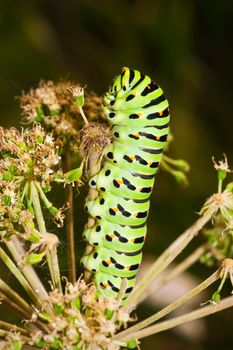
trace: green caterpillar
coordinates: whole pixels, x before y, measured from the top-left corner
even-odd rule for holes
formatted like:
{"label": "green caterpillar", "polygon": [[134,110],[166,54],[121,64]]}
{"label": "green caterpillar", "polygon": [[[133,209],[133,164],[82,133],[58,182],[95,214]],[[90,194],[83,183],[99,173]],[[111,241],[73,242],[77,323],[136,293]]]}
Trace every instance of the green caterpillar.
{"label": "green caterpillar", "polygon": [[146,224],[155,174],[158,168],[167,137],[169,120],[169,106],[161,88],[157,85],[147,76],[138,71],[123,67],[121,74],[117,76],[109,92],[103,98],[103,107],[111,127],[113,141],[105,150],[103,165],[99,173],[90,179],[90,186],[98,190],[99,196],[93,201],[86,201],[86,209],[91,217],[95,218],[95,225],[85,230],[83,236],[93,247],[92,254],[82,257],[82,263],[86,269],[93,272],[93,276],[99,295],[106,297],[113,297],[118,294],[124,278],[127,279],[127,288],[122,300],[127,298],[134,286],[137,272],[142,258],[142,249],[146,234]]}

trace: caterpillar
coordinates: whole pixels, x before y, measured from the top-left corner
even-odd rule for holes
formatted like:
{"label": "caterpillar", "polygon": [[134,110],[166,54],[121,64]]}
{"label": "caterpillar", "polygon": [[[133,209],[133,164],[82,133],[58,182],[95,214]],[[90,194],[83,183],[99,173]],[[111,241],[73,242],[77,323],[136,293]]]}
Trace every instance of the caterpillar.
{"label": "caterpillar", "polygon": [[147,76],[138,71],[127,68],[123,68],[120,75],[115,78],[112,86],[103,98],[103,105],[104,111],[111,126],[112,142],[106,149],[104,153],[102,167],[96,175],[90,179],[89,185],[97,190],[99,194],[95,200],[87,200],[86,209],[91,217],[95,218],[95,225],[83,231],[83,237],[93,248],[92,252],[82,258],[82,263],[87,270],[91,271],[99,295],[105,297],[114,297],[119,293],[123,279],[127,279],[127,287],[123,296],[122,302],[128,297],[134,286],[137,272],[142,258],[142,249],[145,239],[147,230],[146,225],[150,202],[150,197],[154,182],[154,177],[159,165],[163,149],[166,143],[170,118],[168,102],[163,93],[162,89]]}

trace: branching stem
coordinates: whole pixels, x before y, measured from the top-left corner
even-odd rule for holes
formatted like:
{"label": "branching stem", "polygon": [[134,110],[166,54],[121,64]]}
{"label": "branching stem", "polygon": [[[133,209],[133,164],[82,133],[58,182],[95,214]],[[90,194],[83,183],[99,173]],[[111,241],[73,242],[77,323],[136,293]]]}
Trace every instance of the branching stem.
{"label": "branching stem", "polygon": [[179,263],[166,274],[165,274],[156,282],[151,285],[141,296],[138,300],[138,304],[144,301],[149,295],[153,293],[153,295],[164,286],[183,272],[185,271],[200,258],[205,251],[206,249],[206,245],[204,245],[199,247],[185,259],[181,262]]}
{"label": "branching stem", "polygon": [[[73,193],[73,189],[71,185],[67,185],[65,188],[65,197],[66,203],[69,203],[69,207],[66,212],[66,233],[68,244],[68,271],[69,281],[74,284],[76,280],[76,261],[75,250],[74,229],[74,208]],[[72,159],[71,152],[69,146],[67,146],[65,156],[65,163],[64,161],[65,170],[67,173],[71,169],[72,165],[71,163]]]}
{"label": "branching stem", "polygon": [[[57,250],[55,246],[46,253],[46,256],[51,276],[54,287],[57,288],[60,292],[62,291],[61,284],[60,273],[57,254]],[[47,232],[43,215],[40,202],[39,196],[36,184],[32,181],[31,184],[31,194],[32,202],[35,213],[36,218],[37,220],[39,231],[44,234]]]}
{"label": "branching stem", "polygon": [[136,305],[141,298],[143,294],[151,284],[161,273],[180,253],[190,242],[199,232],[202,228],[213,216],[217,210],[216,208],[210,207],[197,221],[182,234],[164,251],[147,272],[136,285],[134,290],[123,308],[128,310]]}
{"label": "branching stem", "polygon": [[157,324],[146,328],[132,334],[124,338],[124,341],[127,341],[133,338],[139,339],[167,330],[194,320],[210,315],[228,308],[233,307],[233,296],[220,300],[222,301],[218,304],[214,305],[210,305],[203,307],[191,312],[186,314]]}
{"label": "branching stem", "polygon": [[218,279],[220,275],[220,270],[222,269],[219,269],[213,274],[208,278],[196,287],[194,288],[189,292],[163,309],[156,313],[150,317],[140,322],[124,331],[119,333],[116,337],[115,339],[120,339],[124,341],[125,341],[125,337],[129,335],[139,331],[144,328],[148,326],[152,323],[156,321],[175,310],[176,309],[201,292]]}
{"label": "branching stem", "polygon": [[[22,257],[24,257],[26,253],[20,242],[17,237],[13,236],[10,240],[5,242],[8,249],[12,255],[14,259],[18,264],[20,270],[26,278],[26,282],[22,275],[19,274],[17,268],[14,264],[9,258],[6,254],[4,256],[4,251],[0,251],[4,259],[3,260],[14,274],[15,276],[25,289],[37,306],[44,308],[49,315],[55,315],[52,309],[48,303],[48,294],[38,276],[32,266],[27,265],[23,262]],[[28,288],[28,281],[30,285]]]}
{"label": "branching stem", "polygon": [[[96,153],[94,151],[89,157],[89,173],[91,177],[98,173],[100,169],[100,164],[99,159]],[[98,191],[92,188],[90,188],[88,194],[88,199],[90,200],[94,200],[98,195]],[[87,270],[85,270],[84,273],[84,278],[87,283],[90,281],[91,276],[91,272]],[[87,226],[88,228],[92,227],[95,223],[95,219],[89,216]],[[93,247],[89,244],[86,245],[85,255],[89,255],[92,251]]]}
{"label": "branching stem", "polygon": [[[34,302],[36,306],[42,307],[42,303],[36,292],[34,291],[28,282],[22,274],[18,268],[13,262],[10,258],[1,247],[0,249],[0,257],[2,260],[13,274],[24,289],[31,298],[33,302]],[[10,246],[10,244],[7,244],[7,246]]]}

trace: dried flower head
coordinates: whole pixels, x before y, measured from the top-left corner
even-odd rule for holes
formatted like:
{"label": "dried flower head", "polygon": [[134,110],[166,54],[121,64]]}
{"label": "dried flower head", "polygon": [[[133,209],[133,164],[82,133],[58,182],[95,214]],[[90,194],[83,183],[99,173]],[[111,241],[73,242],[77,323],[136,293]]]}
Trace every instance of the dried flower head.
{"label": "dried flower head", "polygon": [[219,161],[218,163],[216,162],[215,161],[214,157],[212,157],[212,160],[214,164],[214,168],[218,171],[222,171],[226,173],[230,173],[231,171],[229,167],[227,158],[225,154],[224,155],[224,159]]}
{"label": "dried flower head", "polygon": [[74,144],[79,141],[79,131],[83,124],[82,113],[80,107],[84,106],[84,111],[89,121],[101,121],[106,120],[102,107],[102,102],[100,97],[93,93],[87,94],[84,105],[84,90],[85,89],[78,84],[70,81],[62,81],[62,80],[56,84],[51,81],[46,82],[41,81],[38,88],[30,90],[27,94],[23,94],[20,98],[20,103],[22,110],[23,117],[22,122],[24,124],[32,124],[36,122],[42,123],[47,129],[52,130],[55,136],[71,139]]}
{"label": "dried flower head", "polygon": [[[59,165],[60,160],[59,151],[60,144],[54,140],[51,134],[46,134],[44,130],[40,125],[36,125],[35,127],[29,130],[25,130],[20,132],[15,129],[4,129],[0,128],[0,222],[3,229],[7,230],[8,236],[13,231],[12,224],[21,220],[22,222],[22,211],[26,200],[30,208],[31,188],[31,183],[36,182],[41,190],[41,192],[50,190],[51,186],[51,182],[55,181],[57,177],[63,177]],[[63,220],[63,214],[57,209],[50,205],[54,215],[59,221]],[[26,236],[32,234],[27,232]],[[29,222],[29,216],[26,221]]]}
{"label": "dried flower head", "polygon": [[127,311],[123,312],[120,308],[120,302],[115,299],[98,299],[95,286],[92,284],[87,285],[83,280],[79,280],[74,285],[68,282],[66,284],[65,293],[62,294],[56,290],[51,291],[49,297],[49,302],[55,310],[55,315],[50,321],[48,325],[50,330],[49,334],[38,331],[33,333],[32,338],[31,345],[35,345],[50,350],[54,349],[56,343],[56,349],[88,349],[117,350],[121,348],[119,342],[112,340],[112,336],[122,328],[126,327],[127,322],[132,321]]}
{"label": "dried flower head", "polygon": [[80,147],[80,151],[85,161],[88,161],[91,157],[99,161],[101,160],[103,153],[104,149],[111,143],[109,129],[105,128],[103,124],[98,124],[93,122],[86,125],[84,126],[80,133],[81,144]]}
{"label": "dried flower head", "polygon": [[200,212],[200,215],[202,215],[211,207],[217,212],[219,211],[224,219],[226,223],[232,220],[233,202],[233,193],[229,191],[226,189],[225,191],[221,192],[214,193],[211,197],[208,198]]}
{"label": "dried flower head", "polygon": [[51,134],[46,134],[44,130],[40,125],[36,125],[34,128],[20,132],[14,129],[7,129],[9,130],[0,129],[0,152],[1,156],[0,163],[0,168],[3,175],[3,180],[13,181],[13,180],[18,182],[26,179],[39,181],[45,186],[55,179],[56,174],[55,170],[60,161],[59,150],[59,144],[55,142]]}

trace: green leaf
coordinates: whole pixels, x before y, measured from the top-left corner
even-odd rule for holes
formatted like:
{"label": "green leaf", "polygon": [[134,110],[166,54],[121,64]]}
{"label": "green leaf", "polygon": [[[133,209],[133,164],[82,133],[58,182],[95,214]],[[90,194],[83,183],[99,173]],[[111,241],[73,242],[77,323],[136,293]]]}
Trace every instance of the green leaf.
{"label": "green leaf", "polygon": [[21,350],[22,346],[22,343],[18,340],[13,340],[11,343],[11,349],[14,350]]}
{"label": "green leaf", "polygon": [[132,339],[134,340],[130,340],[127,344],[126,347],[129,349],[136,349],[138,345],[138,341],[136,339]]}
{"label": "green leaf", "polygon": [[36,231],[32,229],[31,232],[31,233],[28,238],[28,240],[32,243],[38,243],[40,240],[40,236]]}
{"label": "green leaf", "polygon": [[44,253],[39,254],[35,253],[31,253],[30,255],[29,253],[26,259],[26,264],[33,265],[38,263],[42,261],[44,254]]}
{"label": "green leaf", "polygon": [[81,302],[79,298],[76,298],[72,300],[71,305],[77,309],[78,310],[82,309],[81,308]]}
{"label": "green leaf", "polygon": [[109,320],[113,317],[114,313],[114,311],[112,310],[105,310],[105,315],[108,320]]}
{"label": "green leaf", "polygon": [[56,207],[52,206],[50,207],[48,207],[48,209],[50,213],[52,216],[56,216],[59,211]]}
{"label": "green leaf", "polygon": [[40,108],[37,108],[37,113],[35,119],[36,122],[41,123],[43,120],[43,112],[42,108],[38,107]]}
{"label": "green leaf", "polygon": [[41,338],[41,339],[36,342],[35,341],[35,345],[39,347],[39,348],[43,348],[46,344],[45,340]]}
{"label": "green leaf", "polygon": [[222,181],[226,178],[227,174],[224,170],[218,170],[218,180]]}
{"label": "green leaf", "polygon": [[11,204],[11,197],[8,195],[4,195],[2,198],[2,203],[6,206],[10,206]]}
{"label": "green leaf", "polygon": [[61,304],[55,304],[54,307],[54,309],[57,315],[61,315],[62,314],[64,310],[64,306]]}
{"label": "green leaf", "polygon": [[65,176],[66,183],[70,184],[71,183],[75,181],[79,180],[82,175],[82,170],[81,168],[78,168],[74,169],[66,173]]}
{"label": "green leaf", "polygon": [[176,181],[181,185],[187,185],[188,183],[187,176],[181,171],[176,170],[172,170],[171,173],[174,176]]}
{"label": "green leaf", "polygon": [[85,101],[84,96],[85,95],[80,95],[82,96],[78,96],[75,98],[75,102],[76,102],[78,106],[82,107],[83,106]]}
{"label": "green leaf", "polygon": [[54,340],[50,346],[51,346],[51,349],[57,350],[58,349],[62,349],[63,347],[62,343],[60,339],[54,339]]}
{"label": "green leaf", "polygon": [[211,301],[213,303],[217,303],[218,304],[220,302],[221,298],[220,294],[217,290],[212,296]]}
{"label": "green leaf", "polygon": [[10,171],[5,171],[3,174],[3,180],[7,181],[11,181],[13,178],[13,176]]}

